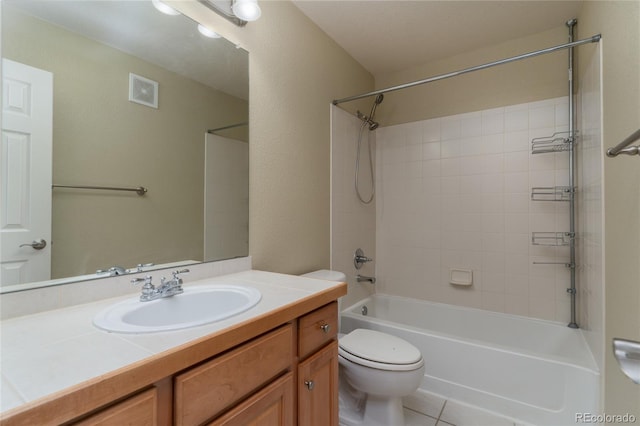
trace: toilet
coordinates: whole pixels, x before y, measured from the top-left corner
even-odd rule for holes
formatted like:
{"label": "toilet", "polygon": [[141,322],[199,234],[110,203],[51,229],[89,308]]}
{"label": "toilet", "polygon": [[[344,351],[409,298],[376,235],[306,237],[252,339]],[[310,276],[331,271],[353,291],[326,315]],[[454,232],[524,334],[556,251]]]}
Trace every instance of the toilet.
{"label": "toilet", "polygon": [[[415,346],[400,338],[389,334],[367,329],[356,329],[347,334],[339,334],[339,414],[341,426],[398,426],[405,425],[402,403],[402,397],[412,394],[420,385],[424,376],[424,361],[421,353]],[[335,271],[322,270],[303,275],[312,278],[346,282],[345,274]]]}

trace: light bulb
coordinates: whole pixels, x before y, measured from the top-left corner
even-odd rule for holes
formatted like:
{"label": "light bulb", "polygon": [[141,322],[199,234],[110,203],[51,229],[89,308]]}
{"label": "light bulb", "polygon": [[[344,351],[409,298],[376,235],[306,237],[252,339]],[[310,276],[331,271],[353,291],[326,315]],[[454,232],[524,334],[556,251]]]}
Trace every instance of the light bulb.
{"label": "light bulb", "polygon": [[217,33],[207,28],[201,24],[198,24],[197,28],[200,33],[205,36],[211,38],[220,38],[221,36]]}
{"label": "light bulb", "polygon": [[151,0],[154,7],[159,11],[165,14],[170,15],[177,16],[175,15],[180,15],[180,12],[179,12],[173,8],[164,3],[159,0]]}
{"label": "light bulb", "polygon": [[261,15],[261,10],[256,0],[235,0],[233,4],[232,9],[233,13],[239,18],[245,21],[254,21],[258,19]]}

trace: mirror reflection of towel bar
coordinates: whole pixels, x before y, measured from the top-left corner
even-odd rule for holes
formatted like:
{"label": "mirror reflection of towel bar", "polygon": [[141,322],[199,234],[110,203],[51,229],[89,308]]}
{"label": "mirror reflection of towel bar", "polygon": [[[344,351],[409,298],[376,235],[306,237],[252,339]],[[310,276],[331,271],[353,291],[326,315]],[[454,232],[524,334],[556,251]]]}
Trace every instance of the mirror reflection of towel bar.
{"label": "mirror reflection of towel bar", "polygon": [[53,184],[52,187],[55,188],[62,188],[83,189],[104,190],[123,191],[127,191],[136,192],[140,197],[146,194],[148,190],[147,188],[141,186],[133,188],[131,187],[116,187],[94,186],[72,185],[63,185]]}

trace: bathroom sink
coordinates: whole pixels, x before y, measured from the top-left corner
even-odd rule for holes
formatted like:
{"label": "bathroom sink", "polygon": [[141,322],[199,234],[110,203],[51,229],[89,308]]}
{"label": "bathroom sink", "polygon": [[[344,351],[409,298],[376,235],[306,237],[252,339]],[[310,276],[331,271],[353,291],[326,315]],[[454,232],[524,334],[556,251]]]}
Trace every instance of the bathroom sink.
{"label": "bathroom sink", "polygon": [[185,287],[183,293],[174,296],[141,303],[138,296],[123,301],[110,306],[99,313],[94,317],[93,324],[97,327],[107,331],[123,333],[149,333],[167,331],[188,328],[223,320],[246,311],[257,304],[261,298],[261,294],[257,289],[245,286],[220,284],[203,286]]}

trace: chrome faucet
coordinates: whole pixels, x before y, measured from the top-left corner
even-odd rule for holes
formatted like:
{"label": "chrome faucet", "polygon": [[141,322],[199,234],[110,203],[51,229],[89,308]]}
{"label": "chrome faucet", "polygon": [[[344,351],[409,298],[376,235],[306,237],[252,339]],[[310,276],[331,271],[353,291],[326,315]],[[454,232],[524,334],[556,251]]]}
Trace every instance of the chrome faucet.
{"label": "chrome faucet", "polygon": [[161,280],[161,284],[158,290],[161,295],[158,297],[169,297],[178,294],[183,293],[183,287],[182,289],[183,280],[179,276],[179,274],[188,273],[190,269],[183,269],[181,270],[177,270],[172,272],[173,279],[167,280],[164,276]]}
{"label": "chrome faucet", "polygon": [[130,281],[135,284],[140,282],[144,282],[141,293],[140,300],[142,302],[150,301],[161,298],[170,297],[184,292],[182,287],[183,281],[179,276],[179,274],[188,273],[189,269],[183,269],[172,272],[173,278],[168,281],[164,276],[161,280],[160,286],[156,287],[152,284],[152,276],[148,275],[143,278],[136,278]]}
{"label": "chrome faucet", "polygon": [[136,284],[140,282],[144,282],[140,298],[140,302],[150,301],[156,299],[157,290],[152,283],[152,276],[148,275],[143,278],[138,277],[131,280],[131,283]]}
{"label": "chrome faucet", "polygon": [[371,262],[373,261],[373,259],[365,256],[363,251],[360,247],[355,251],[354,256],[354,266],[357,270],[361,269],[361,268],[364,263]]}
{"label": "chrome faucet", "polygon": [[376,283],[376,279],[375,277],[371,277],[358,274],[357,273],[356,280],[357,278],[357,282],[371,282],[369,283],[374,284]]}
{"label": "chrome faucet", "polygon": [[109,273],[109,276],[113,276],[124,275],[129,273],[129,271],[123,267],[115,265],[105,270],[97,270],[96,273],[97,274]]}
{"label": "chrome faucet", "polygon": [[124,275],[128,273],[127,269],[123,268],[125,267],[117,266],[118,265],[110,267],[109,269],[110,275]]}
{"label": "chrome faucet", "polygon": [[145,270],[142,268],[154,266],[154,263],[148,263],[144,264],[140,263],[141,264],[137,264],[136,268],[138,273],[142,272]]}

